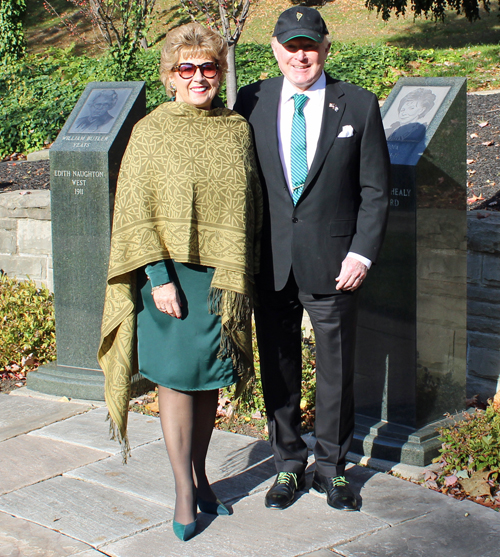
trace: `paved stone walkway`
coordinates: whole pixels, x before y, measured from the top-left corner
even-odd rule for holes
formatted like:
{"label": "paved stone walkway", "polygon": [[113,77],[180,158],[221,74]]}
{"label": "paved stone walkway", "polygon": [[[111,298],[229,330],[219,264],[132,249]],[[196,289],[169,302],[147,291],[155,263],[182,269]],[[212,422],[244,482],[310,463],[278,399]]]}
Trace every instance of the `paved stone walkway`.
{"label": "paved stone walkway", "polygon": [[[157,418],[131,413],[129,431],[132,453],[129,464],[123,466],[117,443],[109,441],[106,409],[85,401],[65,402],[49,397],[30,397],[25,388],[8,395],[0,394],[0,557],[143,557],[334,557],[339,555],[347,557],[497,557],[500,537],[500,513],[467,501],[460,502],[401,479],[353,464],[347,474],[361,502],[361,512],[343,514],[328,507],[324,496],[312,490],[301,493],[294,505],[282,512],[264,508],[263,497],[273,480],[275,472],[267,442],[215,430],[208,460],[208,472],[216,493],[234,509],[229,518],[198,514],[198,535],[187,543],[180,542],[173,534],[171,524],[173,513],[173,480]],[[312,481],[313,463],[308,469],[308,487]]]}

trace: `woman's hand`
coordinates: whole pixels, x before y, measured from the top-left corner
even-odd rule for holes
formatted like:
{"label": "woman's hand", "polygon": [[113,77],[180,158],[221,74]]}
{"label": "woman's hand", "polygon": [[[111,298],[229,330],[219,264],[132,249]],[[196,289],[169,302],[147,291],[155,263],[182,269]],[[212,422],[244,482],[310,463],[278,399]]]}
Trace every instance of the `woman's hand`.
{"label": "woman's hand", "polygon": [[170,282],[161,286],[161,287],[155,289],[152,293],[153,299],[158,310],[173,317],[181,318],[181,303],[178,291],[174,283]]}

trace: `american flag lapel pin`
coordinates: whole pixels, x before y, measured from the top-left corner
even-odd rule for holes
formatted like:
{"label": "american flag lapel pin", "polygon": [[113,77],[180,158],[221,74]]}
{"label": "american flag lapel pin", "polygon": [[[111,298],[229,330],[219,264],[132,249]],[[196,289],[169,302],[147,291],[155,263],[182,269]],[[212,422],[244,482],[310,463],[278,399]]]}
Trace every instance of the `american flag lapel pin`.
{"label": "american flag lapel pin", "polygon": [[331,108],[336,111],[337,113],[339,109],[338,106],[334,103],[329,103],[329,108]]}

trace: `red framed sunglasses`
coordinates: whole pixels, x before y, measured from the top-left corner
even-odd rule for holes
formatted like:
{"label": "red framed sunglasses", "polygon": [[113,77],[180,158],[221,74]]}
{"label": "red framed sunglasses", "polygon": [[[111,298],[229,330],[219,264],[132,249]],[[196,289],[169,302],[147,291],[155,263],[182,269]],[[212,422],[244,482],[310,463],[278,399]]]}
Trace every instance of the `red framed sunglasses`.
{"label": "red framed sunglasses", "polygon": [[215,78],[219,69],[219,65],[214,62],[207,62],[200,65],[189,63],[182,63],[177,65],[172,68],[172,71],[178,72],[180,77],[184,79],[189,79],[193,77],[196,73],[197,69],[200,69],[201,74],[206,78]]}

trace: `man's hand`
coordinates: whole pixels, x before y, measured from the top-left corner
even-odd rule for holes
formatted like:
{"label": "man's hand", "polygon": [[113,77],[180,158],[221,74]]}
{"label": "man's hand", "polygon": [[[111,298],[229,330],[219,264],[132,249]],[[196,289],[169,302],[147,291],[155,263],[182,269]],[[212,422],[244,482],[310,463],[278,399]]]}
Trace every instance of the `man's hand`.
{"label": "man's hand", "polygon": [[177,288],[173,282],[170,282],[156,289],[152,293],[154,302],[158,310],[173,317],[181,318],[181,303]]}
{"label": "man's hand", "polygon": [[336,287],[337,290],[353,291],[359,288],[367,274],[368,269],[367,266],[360,261],[350,256],[347,256],[342,263],[341,271],[338,277],[335,279],[338,283]]}

